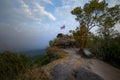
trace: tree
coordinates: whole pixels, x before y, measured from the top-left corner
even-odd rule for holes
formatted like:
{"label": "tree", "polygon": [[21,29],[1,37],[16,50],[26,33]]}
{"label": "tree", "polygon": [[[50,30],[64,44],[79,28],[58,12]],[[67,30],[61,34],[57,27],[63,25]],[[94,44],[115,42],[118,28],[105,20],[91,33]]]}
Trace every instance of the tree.
{"label": "tree", "polygon": [[80,44],[79,47],[84,48],[86,44],[87,38],[88,37],[86,33],[88,30],[85,26],[84,23],[79,24],[81,25],[81,27],[76,29],[76,33],[75,31],[73,31],[73,35],[77,42]]}
{"label": "tree", "polygon": [[[118,50],[115,50],[119,48],[115,47],[118,45],[114,44],[114,41],[116,41],[116,38],[114,37],[118,36],[116,34],[118,33],[117,30],[114,29],[115,24],[120,21],[120,5],[115,5],[115,6],[108,9],[106,13],[106,14],[103,15],[104,18],[101,18],[101,25],[98,30],[99,34],[100,38],[101,36],[102,41],[101,46],[98,48],[101,48],[102,52],[103,50],[102,54],[104,54],[103,57],[104,60],[110,61],[112,59],[113,55],[113,52],[115,56],[117,53],[114,53]],[[115,49],[114,50],[112,49],[114,46]]]}
{"label": "tree", "polygon": [[[87,43],[88,34],[90,30],[94,27],[103,27],[105,31],[103,32],[106,32],[106,29],[110,27],[111,29],[119,20],[120,22],[120,5],[116,5],[113,7],[108,7],[108,2],[107,4],[105,0],[104,0],[100,2],[99,0],[91,0],[91,1],[87,3],[82,7],[84,8],[80,7],[77,7],[72,10],[71,13],[76,16],[76,21],[78,21],[80,25],[80,27],[84,26],[86,28],[86,32],[85,33],[80,35],[78,34],[78,30],[77,30],[73,33],[75,34],[76,32],[77,36],[83,36],[87,39],[83,41],[81,41],[81,44],[79,45],[83,45],[82,47],[84,48],[86,43]],[[82,30],[79,30],[80,33],[82,33]],[[106,34],[103,35],[106,36]],[[81,29],[83,28],[78,28]],[[82,37],[77,37],[80,38]],[[81,39],[76,39],[79,40]]]}

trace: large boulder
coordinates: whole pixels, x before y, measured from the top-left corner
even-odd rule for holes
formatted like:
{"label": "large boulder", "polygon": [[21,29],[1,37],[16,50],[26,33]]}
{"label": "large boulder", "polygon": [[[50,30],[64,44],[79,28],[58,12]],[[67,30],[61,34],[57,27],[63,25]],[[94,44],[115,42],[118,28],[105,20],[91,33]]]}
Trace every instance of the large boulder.
{"label": "large boulder", "polygon": [[96,74],[84,68],[81,68],[77,70],[76,75],[76,79],[74,80],[105,80],[103,78]]}
{"label": "large boulder", "polygon": [[55,40],[54,44],[59,47],[64,48],[71,47],[75,47],[75,45],[76,41],[73,39],[66,39],[62,38],[58,40]]}
{"label": "large boulder", "polygon": [[51,71],[52,79],[50,80],[104,80],[102,77],[93,72],[89,71],[90,70],[83,68],[85,67],[81,67],[77,69],[73,69],[75,68],[71,65],[67,64],[68,65],[63,64],[59,64],[54,67],[52,73]]}
{"label": "large boulder", "polygon": [[61,48],[64,48],[75,47],[76,43],[75,39],[71,38],[71,36],[62,34],[63,33],[59,33],[56,37],[56,39],[55,39],[53,44],[55,44],[53,45]]}

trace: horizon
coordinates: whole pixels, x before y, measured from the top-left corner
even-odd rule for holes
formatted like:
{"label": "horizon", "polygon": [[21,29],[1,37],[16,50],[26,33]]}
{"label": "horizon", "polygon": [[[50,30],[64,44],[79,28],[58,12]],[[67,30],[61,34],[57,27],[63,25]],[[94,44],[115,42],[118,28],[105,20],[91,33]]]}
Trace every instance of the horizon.
{"label": "horizon", "polygon": [[18,49],[18,51],[12,50],[14,51],[10,50],[1,50],[0,53],[2,53],[6,51],[17,53],[23,53],[27,52],[40,51],[44,51],[42,50],[46,51],[46,48],[38,48],[34,49],[24,50],[19,51]]}
{"label": "horizon", "polygon": [[[70,1],[62,0],[33,0],[12,0],[14,1],[6,0],[0,0],[0,12],[1,10],[0,17],[0,51],[6,51],[4,50],[15,51],[27,51],[32,50],[45,48],[49,46],[49,41],[52,40],[56,37],[58,33],[69,34],[69,30],[75,30],[78,25],[79,27],[79,23],[76,21],[75,20],[75,16],[74,16],[69,12],[72,10],[77,6],[85,6],[83,5],[89,1],[90,0],[68,0]],[[117,4],[120,4],[120,1],[118,0],[106,0],[109,4],[109,6],[113,6]],[[119,24],[116,24],[116,29],[120,31]],[[65,25],[65,29],[61,30],[60,27],[62,26]],[[96,28],[94,28],[91,30],[94,34],[96,29]],[[101,1],[103,0],[99,0]]]}

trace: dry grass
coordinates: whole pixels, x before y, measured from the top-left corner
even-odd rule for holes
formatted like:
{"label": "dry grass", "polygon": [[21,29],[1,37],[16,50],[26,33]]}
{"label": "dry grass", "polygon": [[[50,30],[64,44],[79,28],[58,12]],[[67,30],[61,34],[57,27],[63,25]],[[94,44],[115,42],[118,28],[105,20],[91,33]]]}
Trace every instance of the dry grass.
{"label": "dry grass", "polygon": [[68,53],[64,51],[64,50],[57,47],[49,47],[48,49],[47,47],[47,51],[46,49],[48,56],[52,57],[50,56],[56,56],[60,58],[62,58],[66,57]]}
{"label": "dry grass", "polygon": [[50,74],[54,67],[56,65],[64,62],[67,61],[68,57],[68,53],[66,52],[62,49],[55,47],[49,47],[47,50],[47,54],[50,56],[57,55],[61,58],[55,60],[48,64],[42,67],[45,71],[47,74],[47,75],[52,76]]}
{"label": "dry grass", "polygon": [[28,70],[24,73],[26,74],[22,74],[17,77],[17,80],[50,80],[50,78],[46,73],[44,70],[45,69],[39,68],[37,68],[32,70]]}
{"label": "dry grass", "polygon": [[54,55],[58,55],[60,58],[56,60],[52,61],[52,62],[46,65],[41,68],[36,68],[32,70],[28,70],[24,73],[26,74],[22,74],[18,76],[17,80],[50,80],[50,73],[55,65],[61,63],[65,62],[67,58],[67,52],[66,52],[62,49],[60,49],[56,47],[51,47],[47,49],[47,52],[49,56]]}

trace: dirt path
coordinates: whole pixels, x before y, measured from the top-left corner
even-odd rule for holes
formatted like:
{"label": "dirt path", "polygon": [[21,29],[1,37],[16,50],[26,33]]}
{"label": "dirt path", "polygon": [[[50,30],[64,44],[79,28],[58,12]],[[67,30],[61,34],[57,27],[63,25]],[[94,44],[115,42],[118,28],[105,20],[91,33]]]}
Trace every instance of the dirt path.
{"label": "dirt path", "polygon": [[[120,70],[102,61],[97,59],[87,59],[81,58],[80,60],[81,64],[80,62],[81,66],[82,66],[94,72],[104,78],[104,80],[120,80]],[[68,53],[72,56],[78,56],[78,54],[73,54],[74,52],[74,50],[78,50],[77,49],[71,50],[73,49],[69,49],[65,51],[70,52]]]}
{"label": "dirt path", "polygon": [[65,61],[62,62],[57,64],[58,65],[55,65],[51,74],[52,76],[52,80],[104,80],[102,79],[107,80],[120,80],[119,78],[120,76],[120,70],[116,68],[115,68],[108,64],[96,59],[90,59],[80,58],[82,57],[78,54],[75,53],[80,49],[73,48],[69,48],[71,49],[65,49],[66,52],[68,52],[68,56],[65,60]]}
{"label": "dirt path", "polygon": [[52,75],[52,80],[75,80],[73,76],[74,74],[74,70],[79,67],[80,67],[80,64],[79,59],[80,61],[80,56],[76,54],[76,50],[74,49],[70,49],[72,50],[68,49],[68,51],[66,48],[65,51],[68,52],[68,56],[66,60],[65,58],[65,61],[56,65],[53,70]]}
{"label": "dirt path", "polygon": [[92,71],[103,77],[105,80],[120,80],[120,70],[102,61],[95,59],[91,59],[90,63],[88,63],[88,65]]}

